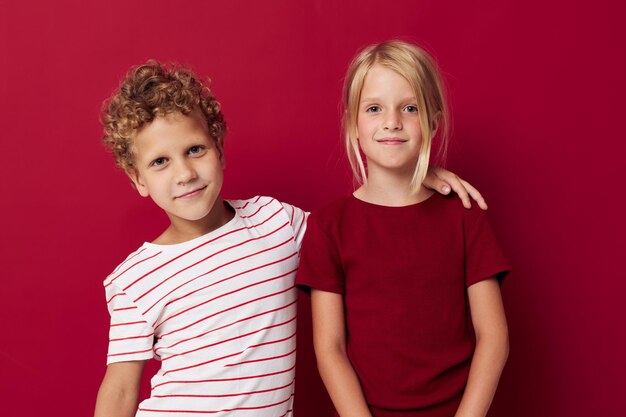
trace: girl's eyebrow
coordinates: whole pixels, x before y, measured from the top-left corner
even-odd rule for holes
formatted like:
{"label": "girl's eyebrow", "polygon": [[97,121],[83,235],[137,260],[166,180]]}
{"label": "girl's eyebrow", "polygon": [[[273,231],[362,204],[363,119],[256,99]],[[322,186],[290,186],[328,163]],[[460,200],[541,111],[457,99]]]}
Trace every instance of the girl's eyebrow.
{"label": "girl's eyebrow", "polygon": [[[378,97],[364,97],[366,98],[361,98],[360,103],[364,103],[377,102],[382,100]],[[402,102],[415,102],[417,101],[415,96],[407,96],[400,100]]]}

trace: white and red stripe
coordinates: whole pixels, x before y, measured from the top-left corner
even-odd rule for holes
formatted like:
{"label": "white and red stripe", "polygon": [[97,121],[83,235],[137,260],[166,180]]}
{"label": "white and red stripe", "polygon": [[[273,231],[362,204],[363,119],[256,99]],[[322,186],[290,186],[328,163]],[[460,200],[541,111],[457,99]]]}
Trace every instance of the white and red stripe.
{"label": "white and red stripe", "polygon": [[301,210],[268,197],[259,197],[249,200],[229,201],[237,213],[228,224],[204,236],[176,245],[158,245],[146,243],[126,259],[104,282],[111,321],[108,363],[155,358],[161,360],[161,369],[152,379],[151,397],[140,404],[137,416],[187,416],[193,414],[224,416],[284,417],[292,414],[295,367],[296,293],[294,281],[307,214]]}

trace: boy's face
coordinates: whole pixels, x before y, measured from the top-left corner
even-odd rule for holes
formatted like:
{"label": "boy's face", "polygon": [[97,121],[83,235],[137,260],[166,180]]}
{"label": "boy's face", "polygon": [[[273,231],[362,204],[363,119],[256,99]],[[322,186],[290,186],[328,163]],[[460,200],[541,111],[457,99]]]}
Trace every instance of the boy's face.
{"label": "boy's face", "polygon": [[134,138],[133,147],[136,169],[127,173],[142,196],[149,197],[166,212],[173,224],[183,222],[192,222],[203,219],[210,213],[216,202],[221,203],[220,192],[223,181],[223,150],[218,148],[214,139],[210,136],[205,121],[198,109],[186,116],[180,113],[173,113],[158,117],[139,131]]}

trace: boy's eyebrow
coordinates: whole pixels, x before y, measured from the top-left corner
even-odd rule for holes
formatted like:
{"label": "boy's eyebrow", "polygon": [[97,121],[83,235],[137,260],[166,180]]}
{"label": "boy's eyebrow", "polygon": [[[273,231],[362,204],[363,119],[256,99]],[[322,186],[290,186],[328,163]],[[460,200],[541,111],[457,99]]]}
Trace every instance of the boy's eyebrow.
{"label": "boy's eyebrow", "polygon": [[150,153],[145,151],[143,155],[140,159],[139,155],[136,156],[136,160],[138,164],[140,163],[143,165],[148,166],[155,160],[160,158],[164,158],[164,156],[159,152],[160,153],[154,152]]}

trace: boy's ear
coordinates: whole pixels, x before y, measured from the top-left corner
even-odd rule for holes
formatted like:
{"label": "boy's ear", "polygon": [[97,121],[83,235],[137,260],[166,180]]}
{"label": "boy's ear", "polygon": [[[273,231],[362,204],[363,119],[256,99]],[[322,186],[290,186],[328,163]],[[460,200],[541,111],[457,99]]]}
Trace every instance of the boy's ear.
{"label": "boy's ear", "polygon": [[226,162],[225,155],[224,151],[223,144],[221,144],[216,141],[216,147],[219,154],[219,158],[222,166],[222,170],[226,168]]}
{"label": "boy's ear", "polygon": [[131,181],[134,187],[142,197],[148,197],[149,193],[147,188],[144,183],[143,180],[136,170],[129,168],[131,169],[125,170],[125,172]]}

